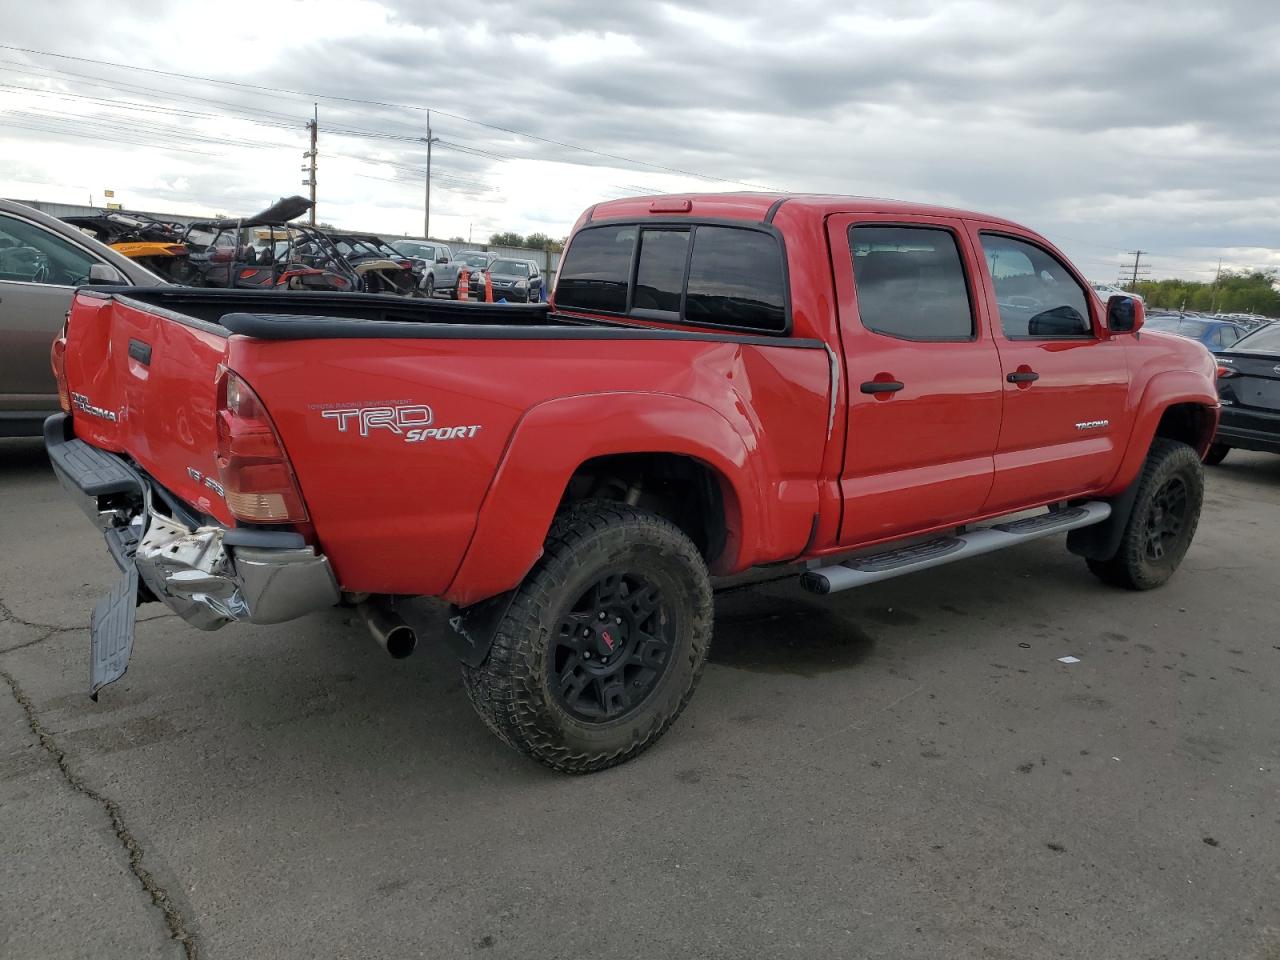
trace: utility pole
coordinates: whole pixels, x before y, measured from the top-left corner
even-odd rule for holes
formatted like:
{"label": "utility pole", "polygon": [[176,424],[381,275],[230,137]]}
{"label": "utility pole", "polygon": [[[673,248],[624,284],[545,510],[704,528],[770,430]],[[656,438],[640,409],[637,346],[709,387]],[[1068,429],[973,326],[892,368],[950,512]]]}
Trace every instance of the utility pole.
{"label": "utility pole", "polygon": [[424,207],[424,228],[423,235],[425,239],[430,239],[430,203],[432,159],[432,147],[434,142],[438,142],[439,138],[433,136],[430,123],[430,111],[427,110],[427,137],[420,139],[425,141],[427,148]]}
{"label": "utility pole", "polygon": [[305,186],[309,186],[311,205],[309,216],[309,222],[313,227],[316,223],[318,132],[318,104],[313,104],[313,119],[306,124],[310,134],[310,149],[302,155],[309,160],[309,164],[303,166],[302,170],[309,173],[309,178],[301,182]]}
{"label": "utility pole", "polygon": [[1134,250],[1136,251],[1127,251],[1134,256],[1130,286],[1131,292],[1136,292],[1136,286],[1140,272],[1145,273],[1150,272],[1146,269],[1140,270],[1140,257],[1148,251]]}
{"label": "utility pole", "polygon": [[1212,290],[1213,290],[1211,301],[1211,313],[1216,314],[1217,310],[1218,286],[1220,279],[1222,267],[1222,258],[1219,259]]}

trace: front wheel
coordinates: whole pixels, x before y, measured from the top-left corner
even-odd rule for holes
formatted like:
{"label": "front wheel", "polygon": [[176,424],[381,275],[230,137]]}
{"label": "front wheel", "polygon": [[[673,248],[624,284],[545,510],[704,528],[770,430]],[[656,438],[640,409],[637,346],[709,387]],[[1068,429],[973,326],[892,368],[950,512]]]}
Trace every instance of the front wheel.
{"label": "front wheel", "polygon": [[434,296],[435,288],[435,284],[434,275],[428,274],[422,283],[421,290],[426,298],[431,298]]}
{"label": "front wheel", "polygon": [[1208,449],[1203,461],[1207,465],[1218,465],[1223,461],[1231,449],[1228,445],[1220,443],[1212,443]]}
{"label": "front wheel", "polygon": [[1158,437],[1153,443],[1138,481],[1140,485],[1133,508],[1116,553],[1107,560],[1087,560],[1090,570],[1104,582],[1134,590],[1152,589],[1165,583],[1181,563],[1195,534],[1202,506],[1204,489],[1202,465],[1196,451],[1184,443]]}
{"label": "front wheel", "polygon": [[488,726],[505,742],[554,769],[571,773],[593,772],[630,760],[658,740],[683,710],[701,674],[712,635],[712,596],[706,564],[689,537],[667,519],[623,504],[593,500],[574,507],[554,522],[541,559],[518,589],[497,631],[487,659],[478,667],[462,666],[467,695]]}

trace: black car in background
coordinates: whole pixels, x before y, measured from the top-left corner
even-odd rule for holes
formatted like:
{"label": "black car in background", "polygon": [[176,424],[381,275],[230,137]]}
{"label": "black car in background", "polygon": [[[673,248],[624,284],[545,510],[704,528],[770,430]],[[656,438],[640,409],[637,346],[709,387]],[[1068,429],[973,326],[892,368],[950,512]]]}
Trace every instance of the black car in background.
{"label": "black car in background", "polygon": [[492,261],[488,269],[491,280],[494,301],[505,300],[509,302],[531,303],[540,302],[544,299],[544,281],[537,264],[529,260],[505,258],[500,258]]}
{"label": "black car in background", "polygon": [[1232,448],[1236,448],[1280,454],[1280,324],[1270,324],[1242,338],[1231,347],[1214,352],[1218,365],[1217,385],[1221,407],[1221,418],[1215,439],[1206,456],[1205,463],[1218,464]]}

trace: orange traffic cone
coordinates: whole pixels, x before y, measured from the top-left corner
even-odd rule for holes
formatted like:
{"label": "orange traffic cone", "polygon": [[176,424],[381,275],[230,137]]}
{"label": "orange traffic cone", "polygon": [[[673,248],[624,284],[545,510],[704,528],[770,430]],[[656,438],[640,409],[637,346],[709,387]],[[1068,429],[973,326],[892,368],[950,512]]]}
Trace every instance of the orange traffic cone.
{"label": "orange traffic cone", "polygon": [[465,301],[469,299],[470,272],[463,268],[459,273],[457,281],[456,298],[460,301]]}
{"label": "orange traffic cone", "polygon": [[490,304],[494,302],[491,275],[489,271],[485,271],[485,302]]}

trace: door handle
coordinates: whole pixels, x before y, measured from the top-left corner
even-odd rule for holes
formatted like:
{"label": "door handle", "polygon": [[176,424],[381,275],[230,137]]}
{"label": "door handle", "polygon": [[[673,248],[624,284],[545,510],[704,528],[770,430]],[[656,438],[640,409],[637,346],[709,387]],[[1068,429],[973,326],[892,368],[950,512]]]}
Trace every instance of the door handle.
{"label": "door handle", "polygon": [[860,387],[860,391],[864,394],[880,394],[893,393],[904,389],[904,383],[897,381],[885,381],[873,380],[871,381],[863,382]]}
{"label": "door handle", "polygon": [[1039,374],[1030,370],[1024,371],[1017,371],[1009,373],[1006,378],[1009,383],[1026,383],[1033,382],[1039,379]]}

